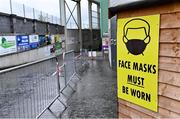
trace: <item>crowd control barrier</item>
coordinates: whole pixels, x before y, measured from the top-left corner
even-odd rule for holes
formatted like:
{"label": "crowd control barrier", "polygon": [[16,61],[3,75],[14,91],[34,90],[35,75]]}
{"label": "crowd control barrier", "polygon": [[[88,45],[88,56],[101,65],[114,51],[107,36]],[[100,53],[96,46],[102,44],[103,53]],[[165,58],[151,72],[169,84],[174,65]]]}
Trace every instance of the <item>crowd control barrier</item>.
{"label": "crowd control barrier", "polygon": [[43,115],[46,110],[52,112],[51,107],[55,101],[59,101],[63,106],[63,112],[67,107],[66,102],[61,101],[61,96],[65,94],[63,92],[67,87],[75,91],[75,87],[71,85],[76,80],[80,80],[79,71],[76,69],[81,69],[85,68],[85,64],[88,65],[88,62],[83,62],[85,58],[81,53],[76,58],[73,50],[68,52],[64,53],[63,59],[59,57],[52,57],[51,59],[47,59],[39,62],[35,62],[24,65],[6,70],[0,71],[0,117],[3,118],[39,118]]}
{"label": "crowd control barrier", "polygon": [[0,118],[35,118],[53,99],[53,97],[55,97],[57,93],[57,88],[56,77],[51,74],[56,71],[55,66],[56,66],[54,57],[53,58],[38,63],[36,62],[31,63],[33,64],[24,65],[6,70],[0,71]]}

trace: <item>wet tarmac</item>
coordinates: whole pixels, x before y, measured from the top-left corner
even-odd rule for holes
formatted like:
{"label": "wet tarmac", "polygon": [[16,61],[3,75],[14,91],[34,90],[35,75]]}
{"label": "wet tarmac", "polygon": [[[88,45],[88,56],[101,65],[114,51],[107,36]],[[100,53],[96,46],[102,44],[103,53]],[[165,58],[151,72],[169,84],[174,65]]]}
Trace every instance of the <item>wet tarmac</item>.
{"label": "wet tarmac", "polygon": [[89,62],[90,64],[90,68],[85,72],[81,75],[82,79],[82,80],[78,82],[76,91],[73,95],[71,99],[67,102],[68,106],[66,110],[63,114],[61,118],[117,118],[117,107],[116,78],[116,72],[110,69],[108,61],[102,60],[94,60]]}

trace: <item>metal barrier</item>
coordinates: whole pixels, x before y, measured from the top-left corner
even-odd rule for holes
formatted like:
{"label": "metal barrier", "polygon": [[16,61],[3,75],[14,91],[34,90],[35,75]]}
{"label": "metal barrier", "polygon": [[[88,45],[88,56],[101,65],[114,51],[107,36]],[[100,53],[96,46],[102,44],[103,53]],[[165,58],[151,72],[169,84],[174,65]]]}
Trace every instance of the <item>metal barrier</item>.
{"label": "metal barrier", "polygon": [[[31,63],[29,64],[10,69],[2,71],[0,71],[0,117],[3,118],[39,118],[47,109],[51,112],[50,108],[57,99],[64,107],[64,111],[67,107],[63,101],[62,103],[60,96],[63,95],[63,91],[68,87],[75,91],[74,87],[70,84],[75,83],[73,79],[81,80],[81,79],[77,72],[76,73],[76,68],[81,69],[84,63],[85,59],[82,54],[77,58],[74,57],[74,51],[71,51],[64,53],[64,59],[59,57],[48,59],[44,61]],[[82,62],[79,65],[78,62]]]}
{"label": "metal barrier", "polygon": [[55,70],[55,61],[54,59],[51,59],[35,64],[30,64],[29,66],[25,65],[21,67],[11,68],[13,69],[2,71],[0,73],[0,117],[3,118],[34,118],[50,103],[57,94],[57,86],[56,77],[52,76],[52,74]]}
{"label": "metal barrier", "polygon": [[[58,94],[50,104],[35,118],[39,118],[47,109],[50,111],[52,110],[50,108],[53,103],[57,100],[64,106],[64,110],[62,112],[67,108],[66,104],[59,99],[59,98],[61,95],[61,94],[65,96],[63,92],[67,87],[70,87],[75,93],[75,89],[72,87],[70,81],[71,83],[73,79],[77,79],[81,80],[81,79],[77,72],[76,71],[76,61],[78,61],[78,60],[75,56],[75,55],[74,51],[68,51],[70,52],[65,52],[63,55],[63,60],[64,64],[60,66],[59,65],[58,59],[56,57],[57,63],[57,68],[56,72],[55,72],[52,74],[57,76],[57,85],[58,89],[57,87]],[[64,79],[64,82],[60,82],[60,80],[63,81],[60,79]],[[60,116],[62,114],[61,112]]]}
{"label": "metal barrier", "polygon": [[75,67],[76,65],[75,69],[76,67],[76,72],[78,73],[82,73],[83,72],[89,67],[88,58],[88,50],[86,49],[82,49],[81,48],[80,55],[76,56],[75,61],[76,63]]}

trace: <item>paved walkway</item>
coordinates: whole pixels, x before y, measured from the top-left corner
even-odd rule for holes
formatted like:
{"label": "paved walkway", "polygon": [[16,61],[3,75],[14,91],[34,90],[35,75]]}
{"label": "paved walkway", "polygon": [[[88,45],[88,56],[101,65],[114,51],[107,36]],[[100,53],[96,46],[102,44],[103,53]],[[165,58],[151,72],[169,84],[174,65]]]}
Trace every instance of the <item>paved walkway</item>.
{"label": "paved walkway", "polygon": [[109,64],[108,61],[102,60],[93,60],[95,61],[90,61],[90,67],[82,76],[82,80],[78,82],[76,91],[68,102],[68,107],[62,116],[62,118],[117,118],[117,107],[116,80],[116,73],[109,68]]}

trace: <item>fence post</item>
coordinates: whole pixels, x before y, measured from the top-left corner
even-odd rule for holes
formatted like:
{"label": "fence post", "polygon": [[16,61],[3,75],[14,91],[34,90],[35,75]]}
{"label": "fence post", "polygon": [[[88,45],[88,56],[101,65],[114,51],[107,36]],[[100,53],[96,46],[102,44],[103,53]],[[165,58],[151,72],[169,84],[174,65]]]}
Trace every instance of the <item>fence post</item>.
{"label": "fence post", "polygon": [[11,14],[13,14],[12,7],[12,0],[10,0],[10,10]]}
{"label": "fence post", "polygon": [[35,19],[33,19],[33,33],[36,33],[37,31],[37,20]]}
{"label": "fence post", "polygon": [[25,5],[23,3],[23,11],[24,19],[26,17],[25,10]]}
{"label": "fence post", "polygon": [[49,22],[48,13],[46,13],[46,22]]}
{"label": "fence post", "polygon": [[40,21],[44,21],[43,20],[42,10],[40,16]]}
{"label": "fence post", "polygon": [[64,73],[65,85],[67,85],[66,72],[66,62],[64,65]]}
{"label": "fence post", "polygon": [[10,27],[11,33],[16,33],[15,22],[16,24],[16,18],[17,16],[13,14],[11,14],[10,17]]}
{"label": "fence post", "polygon": [[33,7],[33,19],[35,19],[35,9]]}
{"label": "fence post", "polygon": [[58,59],[56,56],[56,64],[57,68],[56,66],[57,70],[57,86],[58,94],[59,96],[61,92],[60,91],[60,78],[59,74],[60,72]]}
{"label": "fence post", "polygon": [[55,24],[57,24],[57,17],[55,17],[56,21],[55,19]]}

